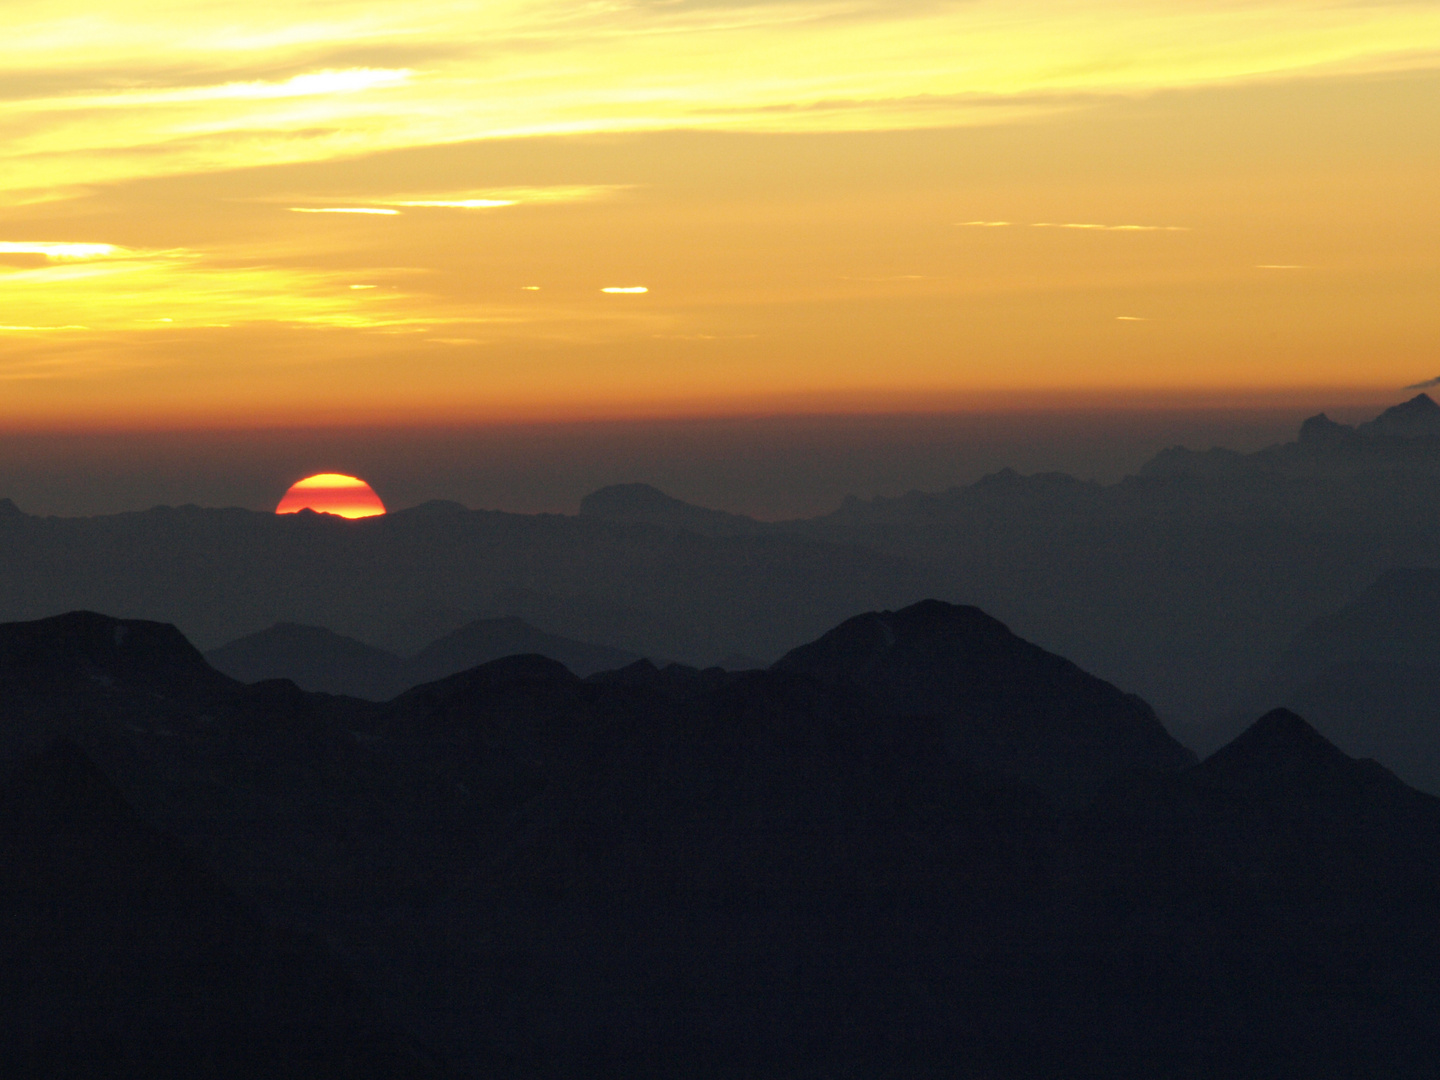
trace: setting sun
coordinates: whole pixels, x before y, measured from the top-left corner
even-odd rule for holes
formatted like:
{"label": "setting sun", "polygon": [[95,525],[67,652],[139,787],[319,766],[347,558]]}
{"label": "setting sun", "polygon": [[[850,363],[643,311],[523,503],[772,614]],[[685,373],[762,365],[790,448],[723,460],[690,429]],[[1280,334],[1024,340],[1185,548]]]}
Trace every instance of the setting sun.
{"label": "setting sun", "polygon": [[323,473],[302,479],[290,487],[276,508],[276,514],[294,513],[306,509],[352,519],[386,514],[385,506],[367,483],[358,478],[341,474]]}

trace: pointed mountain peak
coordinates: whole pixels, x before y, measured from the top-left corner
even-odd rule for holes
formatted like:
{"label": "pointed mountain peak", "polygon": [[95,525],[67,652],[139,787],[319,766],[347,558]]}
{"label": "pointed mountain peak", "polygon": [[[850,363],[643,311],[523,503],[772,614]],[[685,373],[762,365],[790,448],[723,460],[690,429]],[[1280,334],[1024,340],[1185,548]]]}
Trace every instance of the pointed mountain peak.
{"label": "pointed mountain peak", "polygon": [[1197,771],[1232,788],[1269,799],[1312,802],[1317,799],[1346,802],[1383,793],[1387,798],[1412,796],[1415,792],[1380,763],[1351,757],[1287,708],[1273,708],[1237,737],[1203,761]]}
{"label": "pointed mountain peak", "polygon": [[21,517],[26,516],[14,502],[8,498],[0,498],[0,518],[13,517]]}
{"label": "pointed mountain peak", "polygon": [[1440,436],[1440,407],[1428,394],[1420,393],[1410,400],[1387,409],[1374,419],[1358,426],[1357,430],[1363,434],[1405,438]]}
{"label": "pointed mountain peak", "polygon": [[1265,714],[1238,737],[1205,760],[1199,769],[1230,784],[1278,791],[1291,788],[1313,795],[1340,782],[1341,787],[1372,784],[1378,780],[1399,788],[1404,785],[1377,763],[1352,759],[1329,741],[1301,717],[1287,709],[1277,708]]}
{"label": "pointed mountain peak", "polygon": [[1353,427],[1333,421],[1323,412],[1305,420],[1300,427],[1299,442],[1306,445],[1332,445],[1357,441],[1356,431]]}
{"label": "pointed mountain peak", "polygon": [[1342,754],[1335,747],[1299,715],[1285,708],[1276,708],[1266,713],[1215,756],[1232,751],[1237,754],[1276,750],[1304,752],[1310,754]]}

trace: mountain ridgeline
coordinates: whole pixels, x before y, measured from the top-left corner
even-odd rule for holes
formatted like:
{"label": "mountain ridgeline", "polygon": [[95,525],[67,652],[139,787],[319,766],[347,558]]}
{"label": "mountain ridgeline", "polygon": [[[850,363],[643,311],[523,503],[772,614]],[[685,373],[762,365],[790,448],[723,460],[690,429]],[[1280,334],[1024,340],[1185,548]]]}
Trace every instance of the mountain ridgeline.
{"label": "mountain ridgeline", "polygon": [[0,627],[0,997],[9,1003],[0,1045],[9,1074],[87,1077],[274,1076],[525,1077],[943,1076],[1108,1078],[1432,1076],[1438,1066],[1440,801],[1410,788],[1377,763],[1349,758],[1291,711],[1272,710],[1202,763],[1170,737],[1146,702],[1017,636],[981,610],[930,600],[851,617],[758,671],[635,662],[584,678],[544,655],[510,655],[413,687],[383,703],[303,691],[287,680],[246,684],[216,672],[173,626],[82,612]]}
{"label": "mountain ridgeline", "polygon": [[[1121,482],[1105,486],[1056,473],[1025,476],[1006,470],[946,491],[847,501],[835,512],[806,520],[766,522],[685,503],[644,484],[613,485],[585,497],[577,515],[500,513],[436,502],[356,522],[312,513],[281,515],[188,506],[81,519],[38,518],[6,502],[0,509],[0,619],[25,621],[80,608],[172,623],[207,651],[285,623],[322,628],[407,661],[437,639],[479,620],[519,619],[541,635],[704,668],[721,662],[761,667],[861,610],[899,609],[931,596],[975,604],[1038,644],[1147,699],[1182,738],[1198,744],[1252,702],[1251,694],[1303,628],[1355,600],[1391,570],[1440,566],[1440,409],[1423,394],[1356,426],[1312,416],[1294,441],[1256,451],[1168,449]],[[406,679],[438,677],[440,670],[387,677],[394,660],[374,655],[367,696],[384,698]],[[566,658],[576,670],[596,670],[610,660]],[[353,694],[358,683],[329,684]]]}
{"label": "mountain ridgeline", "polygon": [[581,676],[621,667],[641,658],[627,651],[547,634],[513,617],[475,620],[435,640],[412,657],[405,658],[326,629],[283,622],[208,652],[206,658],[215,668],[245,683],[285,677],[306,690],[384,701],[413,686],[429,682],[505,656],[529,653],[549,657]]}

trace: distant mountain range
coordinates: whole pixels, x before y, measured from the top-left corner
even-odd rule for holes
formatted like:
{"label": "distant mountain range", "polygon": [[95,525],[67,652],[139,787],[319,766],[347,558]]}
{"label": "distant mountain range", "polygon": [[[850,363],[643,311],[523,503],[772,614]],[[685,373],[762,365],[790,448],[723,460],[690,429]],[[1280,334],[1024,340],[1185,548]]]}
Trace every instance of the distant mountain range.
{"label": "distant mountain range", "polygon": [[735,653],[770,660],[857,610],[902,605],[925,596],[932,576],[900,558],[796,536],[716,538],[590,518],[474,511],[443,502],[354,521],[306,512],[290,515],[180,507],[85,519],[40,518],[0,512],[0,617],[25,620],[73,609],[102,610],[174,623],[208,649],[283,622],[322,627],[399,655],[412,654],[443,634],[481,618],[517,617],[550,634],[704,666]]}
{"label": "distant mountain range", "polygon": [[640,658],[633,653],[543,633],[516,617],[476,620],[436,640],[413,657],[403,658],[320,627],[281,623],[205,653],[207,661],[218,670],[245,683],[287,678],[305,690],[345,695],[385,702],[404,690],[512,654],[537,654],[556,660],[581,677],[627,665]]}
{"label": "distant mountain range", "polygon": [[[1029,640],[1143,696],[1181,740],[1206,747],[1254,710],[1251,694],[1306,625],[1353,602],[1391,571],[1440,566],[1440,407],[1424,393],[1353,427],[1317,415],[1303,422],[1294,441],[1250,453],[1171,448],[1116,485],[1100,485],[1060,474],[1025,476],[1006,470],[947,491],[848,501],[833,513],[799,521],[767,522],[691,505],[639,483],[593,492],[575,516],[507,514],[436,502],[364,521],[181,507],[85,519],[36,518],[0,502],[0,619],[31,619],[79,608],[174,623],[207,651],[263,635],[234,654],[237,673],[293,675],[301,684],[376,698],[499,652],[526,649],[557,657],[582,673],[621,663],[621,657],[560,655],[557,642],[525,644],[498,624],[492,645],[461,646],[441,667],[395,675],[395,662],[478,620],[519,619],[540,634],[641,657],[736,669],[763,666],[861,610],[900,609],[927,596],[979,606]],[[307,645],[277,623],[323,628],[378,652],[312,636]],[[283,668],[263,659],[267,640],[281,654],[294,647]]]}
{"label": "distant mountain range", "polygon": [[1177,1080],[1197,1076],[1431,1077],[1440,1065],[1433,1033],[1440,1019],[1440,800],[1412,790],[1377,763],[1349,758],[1294,713],[1275,709],[1198,765],[1143,702],[1016,635],[981,610],[933,601],[848,618],[765,670],[741,672],[636,662],[582,679],[552,658],[505,656],[378,703],[302,691],[286,680],[244,684],[215,671],[173,626],[82,612],[0,627],[0,941],[0,1049],[8,1073],[56,1076],[511,1076],[566,1080],[604,1076],[956,1076]]}

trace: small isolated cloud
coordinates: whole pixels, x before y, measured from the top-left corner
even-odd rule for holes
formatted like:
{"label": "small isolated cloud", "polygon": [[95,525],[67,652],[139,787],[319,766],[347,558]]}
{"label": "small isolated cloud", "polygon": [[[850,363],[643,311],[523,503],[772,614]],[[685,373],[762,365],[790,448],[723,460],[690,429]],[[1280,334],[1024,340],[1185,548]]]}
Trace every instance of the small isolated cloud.
{"label": "small isolated cloud", "polygon": [[139,89],[65,99],[70,108],[133,108],[144,105],[176,105],[243,100],[271,100],[328,96],[401,86],[409,81],[415,72],[409,69],[352,68],[344,70],[326,70],[301,74],[279,81],[249,81],[207,85],[185,86],[157,90]]}
{"label": "small isolated cloud", "polygon": [[322,204],[317,206],[288,206],[291,212],[396,215],[407,209],[420,210],[493,210],[525,204],[567,203],[605,199],[634,185],[552,185],[548,186],[519,186],[476,191],[421,192],[373,194],[369,195],[296,192],[281,196],[269,196],[247,201],[272,202],[309,202]]}
{"label": "small isolated cloud", "polygon": [[1008,227],[1013,223],[1006,221],[993,221],[977,220],[975,221],[959,222],[955,224],[965,227],[978,227],[987,228]]}
{"label": "small isolated cloud", "polygon": [[605,287],[600,290],[602,293],[617,294],[640,294],[649,292],[648,287],[640,286],[625,286],[623,287]]}
{"label": "small isolated cloud", "polygon": [[466,199],[444,200],[408,200],[398,201],[390,205],[409,207],[438,208],[479,209],[495,208],[515,205],[518,200],[510,199]]}
{"label": "small isolated cloud", "polygon": [[528,285],[526,286],[522,286],[520,287],[522,291],[540,291],[542,287],[533,285]]}
{"label": "small isolated cloud", "polygon": [[392,216],[400,214],[400,210],[374,207],[329,207],[319,208],[289,207],[291,212],[319,214],[360,214]]}
{"label": "small isolated cloud", "polygon": [[1404,387],[1405,390],[1423,390],[1440,386],[1440,376],[1439,376],[1414,384]]}
{"label": "small isolated cloud", "polygon": [[492,209],[527,204],[570,203],[608,198],[633,185],[551,185],[547,186],[517,186],[479,191],[394,195],[367,201],[383,206],[447,209]]}
{"label": "small isolated cloud", "polygon": [[1079,230],[1135,232],[1170,232],[1191,231],[1190,227],[1167,225],[1148,225],[1128,224],[1112,225],[1096,223],[1060,223],[1043,222],[1031,224],[1032,228],[1053,228]]}
{"label": "small isolated cloud", "polygon": [[352,290],[368,290],[376,288],[377,286],[373,284],[352,284],[347,287]]}
{"label": "small isolated cloud", "polygon": [[1141,317],[1125,315],[1119,315],[1114,318],[1119,321],[1149,321],[1147,317]]}
{"label": "small isolated cloud", "polygon": [[105,243],[31,242],[0,242],[0,255],[39,255],[54,259],[88,259],[109,257],[128,253],[125,249]]}

